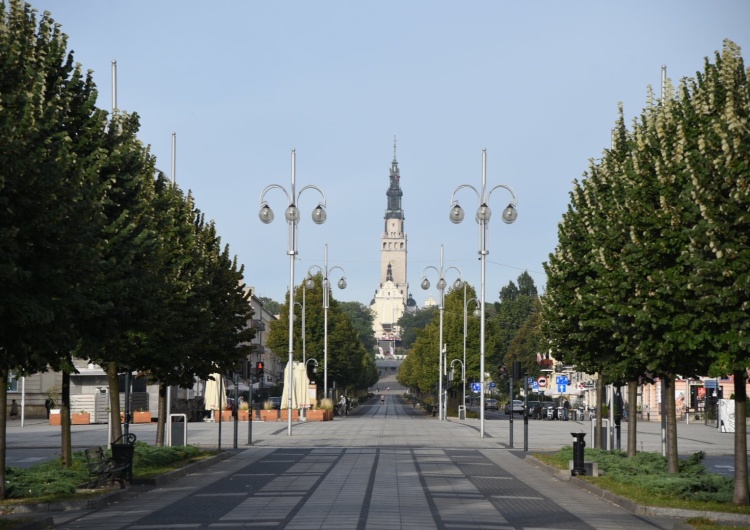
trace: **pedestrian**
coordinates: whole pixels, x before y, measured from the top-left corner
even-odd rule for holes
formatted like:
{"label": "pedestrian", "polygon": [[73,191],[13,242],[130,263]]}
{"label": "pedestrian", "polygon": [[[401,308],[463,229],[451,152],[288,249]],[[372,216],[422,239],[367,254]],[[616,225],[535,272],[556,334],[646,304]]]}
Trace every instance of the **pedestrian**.
{"label": "pedestrian", "polygon": [[338,403],[339,407],[340,415],[346,415],[347,413],[347,400],[346,396],[342,394],[342,395]]}
{"label": "pedestrian", "polygon": [[12,420],[15,420],[18,414],[18,406],[15,399],[13,399],[11,405],[10,412],[10,416]]}
{"label": "pedestrian", "polygon": [[568,421],[569,417],[570,404],[567,398],[564,402],[563,407],[563,419],[564,421]]}
{"label": "pedestrian", "polygon": [[53,405],[53,403],[52,399],[48,397],[45,401],[45,406],[47,418],[48,420],[50,417],[50,411]]}
{"label": "pedestrian", "polygon": [[347,417],[351,408],[351,401],[347,396],[345,399],[345,414]]}
{"label": "pedestrian", "polygon": [[383,405],[385,400],[385,396],[386,395],[382,394],[381,393],[380,398],[381,405]]}

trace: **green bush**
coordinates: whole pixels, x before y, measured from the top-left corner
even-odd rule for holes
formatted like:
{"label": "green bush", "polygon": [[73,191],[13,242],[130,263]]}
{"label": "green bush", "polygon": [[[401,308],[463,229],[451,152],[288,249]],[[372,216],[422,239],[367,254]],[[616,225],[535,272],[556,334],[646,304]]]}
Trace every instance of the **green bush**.
{"label": "green bush", "polygon": [[[676,474],[669,473],[666,458],[656,453],[640,452],[630,459],[624,451],[606,451],[594,449],[585,449],[585,460],[597,462],[600,469],[608,479],[619,483],[638,486],[644,493],[663,498],[667,497],[695,501],[710,501],[722,503],[731,503],[733,498],[733,478],[719,475],[708,472],[702,463],[706,453],[699,452],[686,459],[680,461],[680,472]],[[573,459],[572,446],[566,446],[555,455],[555,461],[567,465],[568,461]]]}
{"label": "green bush", "polygon": [[[9,467],[6,471],[6,499],[37,498],[54,495],[71,495],[75,493],[77,487],[89,481],[84,451],[77,451],[72,454],[71,468],[63,468],[59,459],[43,462],[30,468],[17,468]],[[165,467],[177,462],[189,460],[197,456],[202,452],[195,446],[171,447],[155,447],[142,442],[136,442],[133,465],[134,475],[145,474],[151,470]],[[112,453],[107,451],[109,457]]]}

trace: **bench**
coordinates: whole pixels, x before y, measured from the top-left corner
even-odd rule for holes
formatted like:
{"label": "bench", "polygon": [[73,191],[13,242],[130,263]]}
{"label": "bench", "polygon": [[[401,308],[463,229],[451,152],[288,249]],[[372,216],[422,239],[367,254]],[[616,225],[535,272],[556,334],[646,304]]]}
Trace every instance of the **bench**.
{"label": "bench", "polygon": [[124,479],[122,475],[125,471],[125,468],[117,465],[114,459],[107,458],[102,447],[93,447],[84,450],[89,478],[86,488],[98,488],[106,485],[111,486],[117,481],[120,485],[121,489],[125,487]]}

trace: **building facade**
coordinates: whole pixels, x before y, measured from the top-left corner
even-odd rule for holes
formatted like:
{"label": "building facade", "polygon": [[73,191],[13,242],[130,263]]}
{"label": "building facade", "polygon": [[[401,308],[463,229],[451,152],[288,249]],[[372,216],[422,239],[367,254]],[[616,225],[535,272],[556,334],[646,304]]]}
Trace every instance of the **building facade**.
{"label": "building facade", "polygon": [[402,205],[403,192],[400,186],[400,174],[396,153],[396,145],[394,140],[394,157],[390,168],[389,185],[387,192],[387,206],[384,218],[384,229],[380,238],[380,250],[381,258],[379,283],[369,307],[374,314],[373,332],[385,354],[395,354],[395,349],[401,338],[397,323],[405,311],[416,310],[416,305],[413,299],[409,297],[407,277],[407,237],[404,225],[405,217]]}

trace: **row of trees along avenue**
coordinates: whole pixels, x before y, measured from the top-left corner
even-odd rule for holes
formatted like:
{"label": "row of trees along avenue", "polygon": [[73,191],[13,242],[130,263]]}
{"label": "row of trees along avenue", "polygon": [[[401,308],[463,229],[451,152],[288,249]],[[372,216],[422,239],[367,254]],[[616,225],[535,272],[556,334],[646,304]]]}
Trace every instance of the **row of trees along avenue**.
{"label": "row of trees along avenue", "polygon": [[[67,39],[47,12],[40,17],[22,0],[0,3],[0,378],[7,380],[10,369],[26,375],[50,369],[63,372],[62,407],[62,464],[71,465],[69,380],[74,355],[105,367],[110,383],[112,425],[120,429],[118,372],[135,371],[160,384],[158,443],[163,442],[166,386],[172,385],[192,386],[195,377],[204,378],[232,367],[247,353],[244,345],[254,333],[245,327],[252,314],[242,280],[242,269],[222,245],[212,222],[207,222],[192,200],[156,170],[156,160],[136,137],[139,127],[138,115],[115,111],[111,116],[96,106],[97,91],[90,72],[85,74],[67,50]],[[0,498],[4,498],[6,414],[0,415]],[[0,384],[0,411],[7,407],[7,387]]]}
{"label": "row of trees along avenue", "polygon": [[[379,373],[375,363],[374,340],[372,333],[372,316],[369,309],[357,303],[340,303],[329,294],[328,325],[328,345],[327,360],[329,389],[335,384],[337,389],[350,396],[365,392],[378,381]],[[306,289],[303,285],[295,286],[295,300],[302,300],[302,290],[305,289],[305,325],[304,336],[306,359],[316,359],[318,365],[317,375],[310,378],[316,381],[318,390],[322,393],[325,335],[323,300],[323,276],[319,273],[309,277],[314,281],[313,289]],[[271,322],[266,344],[274,352],[289,352],[289,294],[287,293],[277,320]],[[302,307],[295,304],[293,330],[293,358],[301,363],[303,351]],[[313,366],[307,365],[309,372]]]}
{"label": "row of trees along avenue", "polygon": [[[490,376],[489,380],[498,383],[497,390],[501,395],[505,393],[505,367],[511,365],[513,361],[519,361],[528,375],[539,375],[540,368],[536,361],[536,353],[543,350],[543,340],[541,336],[539,299],[536,286],[528,272],[524,272],[517,278],[517,285],[513,280],[499,291],[499,301],[485,306],[487,314],[485,329],[485,354],[486,368]],[[427,307],[412,314],[405,314],[398,322],[404,338],[403,347],[409,351],[399,370],[398,379],[400,383],[414,392],[423,400],[435,395],[438,382],[439,360],[439,315],[438,308]],[[467,283],[464,287],[446,292],[443,316],[443,339],[446,349],[448,372],[456,359],[463,362],[464,342],[464,317],[466,317],[466,382],[480,381],[480,320],[473,314],[480,306],[475,288]],[[455,377],[449,391],[449,406],[453,407],[463,399],[460,378],[461,363],[455,363]]]}
{"label": "row of trees along avenue", "polygon": [[[563,355],[581,371],[598,374],[605,383],[628,384],[629,420],[635,422],[636,382],[657,377],[665,382],[668,470],[679,472],[673,383],[676,376],[733,376],[735,408],[735,504],[748,505],[746,410],[746,383],[750,358],[750,87],[739,47],[726,40],[722,52],[705,61],[704,70],[674,86],[665,81],[661,99],[650,95],[648,105],[628,130],[621,107],[613,134],[612,145],[573,188],[569,206],[559,227],[559,243],[545,267],[548,276],[547,293],[543,298],[544,328],[554,353]],[[627,454],[635,454],[635,428],[630,425]]]}

